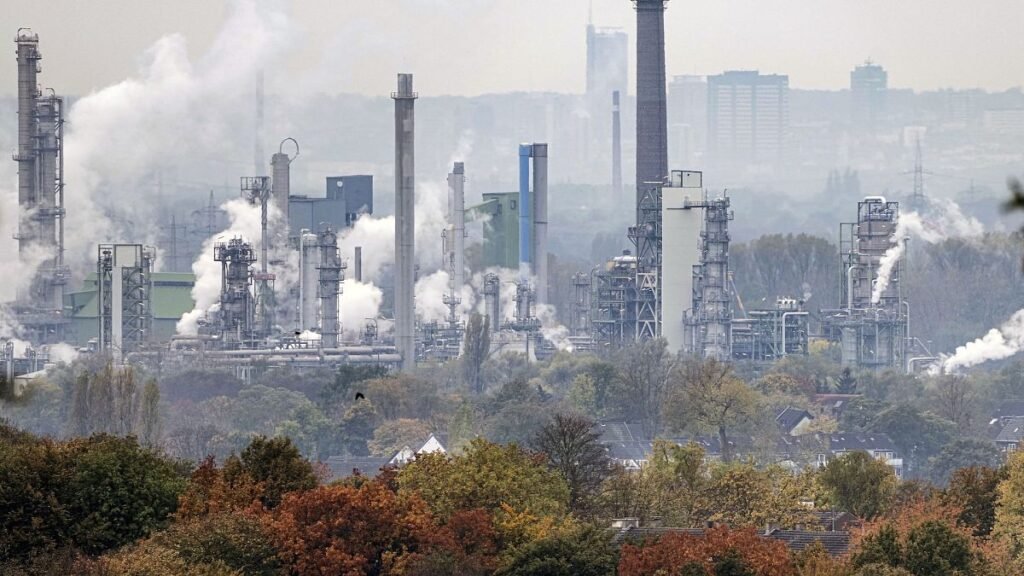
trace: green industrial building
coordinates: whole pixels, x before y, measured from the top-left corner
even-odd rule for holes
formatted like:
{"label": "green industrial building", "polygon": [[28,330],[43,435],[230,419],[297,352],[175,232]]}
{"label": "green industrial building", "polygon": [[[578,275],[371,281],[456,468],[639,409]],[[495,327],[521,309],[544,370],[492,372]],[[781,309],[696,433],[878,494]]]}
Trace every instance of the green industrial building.
{"label": "green industrial building", "polygon": [[485,268],[496,267],[515,269],[519,268],[519,192],[505,192],[503,193],[483,193],[483,204],[473,209],[480,214],[487,215],[488,220],[484,227],[483,264]]}
{"label": "green industrial building", "polygon": [[[194,274],[164,272],[151,274],[152,283],[151,306],[153,316],[152,329],[152,342],[167,342],[176,332],[176,325],[181,316],[195,307],[191,292],[195,282]],[[97,277],[96,273],[90,273],[86,278],[80,291],[70,293],[65,296],[65,309],[70,311],[69,337],[73,343],[79,346],[86,346],[90,340],[99,337],[99,311]]]}

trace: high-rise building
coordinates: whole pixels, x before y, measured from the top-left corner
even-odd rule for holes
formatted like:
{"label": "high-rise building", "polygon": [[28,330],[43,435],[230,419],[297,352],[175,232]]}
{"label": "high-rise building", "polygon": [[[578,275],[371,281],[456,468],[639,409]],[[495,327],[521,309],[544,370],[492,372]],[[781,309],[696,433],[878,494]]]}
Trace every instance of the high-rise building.
{"label": "high-rise building", "polygon": [[858,66],[850,73],[851,107],[851,117],[855,131],[874,132],[877,128],[885,111],[888,85],[888,74],[881,66],[867,61],[864,65]]}
{"label": "high-rise building", "polygon": [[789,94],[788,75],[763,75],[756,71],[728,71],[720,75],[707,77],[708,95],[707,103],[708,125],[707,143],[710,160],[716,167],[760,167],[778,164],[784,159],[789,127]]}
{"label": "high-rise building", "polygon": [[581,174],[607,174],[605,169],[611,162],[611,132],[612,94],[617,91],[625,98],[628,86],[628,34],[620,28],[603,28],[588,24],[587,29],[587,63],[585,105],[586,113],[581,123],[575,152],[579,155],[574,166]]}
{"label": "high-rise building", "polygon": [[[628,76],[628,35],[623,29],[597,27],[590,23],[587,28],[587,59],[586,92],[589,101],[602,104],[610,113],[610,98],[612,92],[618,91],[623,95],[627,94]],[[601,118],[607,118],[606,113]]]}
{"label": "high-rise building", "polygon": [[667,114],[669,127],[668,138],[670,166],[677,166],[693,169],[699,168],[706,148],[707,113],[707,84],[703,76],[681,75],[674,76],[668,86]]}

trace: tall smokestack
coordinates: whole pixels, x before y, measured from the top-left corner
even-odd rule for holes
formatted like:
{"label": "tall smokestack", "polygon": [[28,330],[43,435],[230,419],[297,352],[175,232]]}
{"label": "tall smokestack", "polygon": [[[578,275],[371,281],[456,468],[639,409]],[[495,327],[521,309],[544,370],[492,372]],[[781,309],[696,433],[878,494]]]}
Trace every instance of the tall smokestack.
{"label": "tall smokestack", "polygon": [[396,345],[402,357],[402,369],[408,371],[415,367],[414,320],[415,316],[414,301],[415,264],[414,239],[415,215],[414,210],[415,192],[414,159],[414,145],[415,125],[414,105],[417,95],[413,90],[413,74],[398,74],[398,90],[391,95],[395,102],[395,169],[396,185],[395,218],[396,266],[395,289],[395,323]]}
{"label": "tall smokestack", "polygon": [[533,147],[529,144],[520,144],[519,149],[519,239],[520,281],[527,280],[531,272],[531,252],[532,248],[530,230],[530,223],[532,215],[530,208],[530,157]]}
{"label": "tall smokestack", "polygon": [[299,322],[300,330],[305,331],[315,330],[319,324],[318,304],[317,300],[318,286],[317,270],[319,266],[318,240],[317,235],[307,230],[303,230],[300,235],[300,287],[299,310]]}
{"label": "tall smokestack", "polygon": [[448,176],[449,185],[451,189],[452,207],[451,213],[453,230],[453,260],[452,265],[453,269],[452,282],[456,295],[460,294],[465,282],[465,201],[464,197],[465,171],[463,162],[455,162],[452,173]]}
{"label": "tall smokestack", "polygon": [[535,302],[542,304],[547,304],[548,261],[547,231],[548,215],[548,145],[544,143],[536,143],[532,145],[534,202],[533,207],[533,253],[534,269],[536,277]]}
{"label": "tall smokestack", "polygon": [[668,176],[667,143],[667,123],[664,13],[667,0],[632,0],[637,13],[637,52],[636,177],[637,189],[636,204],[639,205],[645,186],[645,182],[660,182]]}
{"label": "tall smokestack", "polygon": [[39,94],[37,86],[37,78],[40,55],[38,48],[38,36],[27,29],[19,29],[16,38],[18,97],[18,151],[15,158],[18,163],[19,232],[19,253],[23,260],[37,239],[36,225],[33,218],[37,202],[37,169],[34,142],[37,130],[36,108]]}
{"label": "tall smokestack", "polygon": [[262,69],[257,72],[254,82],[255,107],[254,112],[254,174],[258,176],[265,174],[265,161],[263,141],[264,123],[264,73]]}
{"label": "tall smokestack", "polygon": [[362,247],[357,245],[354,249],[354,278],[356,282],[362,282]]}
{"label": "tall smokestack", "polygon": [[[278,152],[271,157],[272,175],[272,190],[273,202],[282,216],[283,223],[282,227],[283,237],[287,238],[289,234],[290,163],[299,156],[299,145],[293,138],[287,138],[281,142]],[[283,150],[284,144],[290,141],[295,145],[296,153],[291,159]]]}
{"label": "tall smokestack", "polygon": [[614,91],[612,95],[612,191],[615,206],[622,200],[622,156],[621,131],[620,91]]}

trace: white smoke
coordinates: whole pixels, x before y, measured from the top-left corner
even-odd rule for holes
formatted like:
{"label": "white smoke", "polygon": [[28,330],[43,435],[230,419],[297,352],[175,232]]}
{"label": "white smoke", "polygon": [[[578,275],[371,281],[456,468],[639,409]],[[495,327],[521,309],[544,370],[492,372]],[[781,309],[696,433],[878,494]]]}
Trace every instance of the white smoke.
{"label": "white smoke", "polygon": [[[447,321],[449,313],[448,305],[444,304],[444,298],[451,293],[449,272],[445,270],[437,270],[432,274],[419,278],[415,286],[416,314],[421,321],[442,323]],[[456,292],[456,296],[460,301],[456,308],[456,313],[460,320],[464,320],[475,307],[475,295],[471,285],[466,285]]]}
{"label": "white smoke", "polygon": [[367,321],[373,319],[377,319],[383,299],[383,291],[372,283],[365,283],[346,279],[343,286],[343,293],[341,297],[341,321],[346,337],[358,336]]}
{"label": "white smoke", "polygon": [[998,328],[994,328],[982,337],[958,347],[953,355],[943,359],[940,366],[943,372],[950,373],[988,361],[1007,358],[1016,354],[1024,349],[1024,309],[1013,314],[1010,319]]}
{"label": "white smoke", "polygon": [[185,38],[177,33],[163,37],[149,49],[137,75],[79,99],[70,110],[65,150],[68,179],[66,236],[69,262],[78,274],[92,269],[96,242],[107,241],[152,242],[157,201],[147,196],[155,173],[180,171],[193,179],[202,177],[198,172],[221,169],[234,158],[251,158],[251,147],[240,145],[239,133],[247,133],[244,127],[251,125],[253,80],[259,70],[284,53],[290,35],[287,17],[272,1],[234,0],[229,5],[229,16],[209,51],[195,62],[189,60]]}
{"label": "white smoke", "polygon": [[961,237],[979,237],[984,231],[983,225],[975,218],[964,215],[959,206],[951,200],[933,200],[931,205],[935,214],[926,220],[917,212],[909,212],[900,214],[892,239],[894,243],[880,259],[877,275],[872,291],[871,302],[877,304],[890,283],[891,277],[896,265],[903,256],[906,249],[904,238],[910,237],[922,240],[930,244],[934,244],[950,238]]}
{"label": "white smoke", "polygon": [[183,315],[175,327],[179,335],[195,336],[198,332],[198,321],[207,315],[219,301],[221,286],[221,263],[214,260],[214,247],[217,242],[224,242],[237,237],[253,243],[256,249],[261,236],[261,215],[260,208],[249,204],[246,200],[239,198],[227,202],[222,207],[228,215],[230,222],[229,228],[221,233],[204,241],[200,254],[192,266],[196,281],[191,292],[194,302],[193,310]]}

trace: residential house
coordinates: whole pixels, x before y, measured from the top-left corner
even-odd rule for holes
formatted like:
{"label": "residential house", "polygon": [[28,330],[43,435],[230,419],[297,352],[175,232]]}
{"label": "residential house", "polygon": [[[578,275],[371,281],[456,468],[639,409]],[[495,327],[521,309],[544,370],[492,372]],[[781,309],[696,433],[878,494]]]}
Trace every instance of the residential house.
{"label": "residential house", "polygon": [[778,413],[775,419],[776,423],[783,434],[791,436],[797,436],[806,433],[814,417],[811,413],[806,410],[787,406]]}
{"label": "residential house", "polygon": [[411,462],[417,454],[434,453],[439,452],[446,455],[447,451],[442,442],[435,434],[430,434],[427,439],[413,443],[414,449],[409,445],[405,445],[393,455],[389,457],[373,457],[335,456],[329,458],[326,462],[333,478],[343,478],[354,475],[359,475],[373,478],[384,468],[399,468]]}
{"label": "residential house", "polygon": [[1013,417],[1006,418],[999,433],[995,439],[995,444],[1000,451],[1008,455],[1014,452],[1019,448],[1022,438],[1024,438],[1024,417]]}

